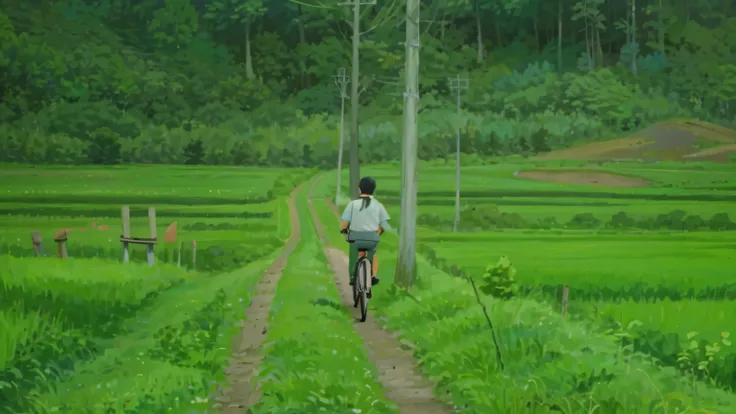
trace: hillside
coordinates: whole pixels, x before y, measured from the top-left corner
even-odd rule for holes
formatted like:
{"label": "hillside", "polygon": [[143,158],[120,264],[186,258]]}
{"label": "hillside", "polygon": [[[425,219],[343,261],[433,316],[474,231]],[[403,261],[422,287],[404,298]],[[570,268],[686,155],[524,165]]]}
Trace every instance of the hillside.
{"label": "hillside", "polygon": [[626,137],[574,146],[570,148],[552,151],[538,157],[545,160],[572,160],[623,159],[662,160],[728,162],[731,154],[736,153],[736,131],[722,126],[706,122],[689,121],[660,122]]}
{"label": "hillside", "polygon": [[[337,148],[340,100],[333,78],[339,67],[350,68],[351,45],[348,7],[268,0],[233,1],[176,0],[131,2],[100,0],[38,1],[0,0],[0,161],[35,163],[164,163],[311,166],[333,167]],[[595,142],[641,131],[633,139],[655,139],[655,149],[637,144],[636,155],[671,151],[657,131],[647,138],[647,126],[674,119],[694,119],[727,126],[734,124],[736,87],[731,80],[736,73],[736,38],[727,34],[736,22],[728,4],[639,1],[633,15],[627,2],[562,0],[558,3],[530,0],[501,2],[479,1],[475,8],[468,2],[430,2],[422,5],[420,159],[444,158],[454,152],[455,127],[462,128],[462,152],[485,156],[541,153],[583,142]],[[403,3],[395,1],[364,8],[360,20],[362,30],[359,74],[361,159],[377,163],[397,159],[403,84]],[[446,78],[466,75],[470,86],[461,96],[462,116],[456,116],[456,97]],[[611,144],[614,155],[629,156],[629,141]],[[692,155],[696,150],[675,150],[664,158]],[[701,159],[721,159],[706,145]]]}

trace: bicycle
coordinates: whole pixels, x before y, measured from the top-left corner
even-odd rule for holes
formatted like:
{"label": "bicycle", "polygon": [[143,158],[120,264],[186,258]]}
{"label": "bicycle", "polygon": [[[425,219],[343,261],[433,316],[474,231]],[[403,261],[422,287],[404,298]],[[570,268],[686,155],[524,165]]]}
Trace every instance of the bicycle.
{"label": "bicycle", "polygon": [[367,255],[367,249],[358,249],[358,258],[355,265],[355,270],[353,288],[354,307],[358,307],[360,304],[361,318],[361,322],[365,322],[367,317],[367,304],[369,297],[369,293],[371,290],[372,276],[372,264]]}
{"label": "bicycle", "polygon": [[[360,248],[358,250],[358,258],[355,264],[353,283],[352,287],[354,304],[354,308],[357,308],[360,304],[361,318],[360,317],[361,322],[365,322],[367,318],[367,304],[372,285],[372,281],[373,277],[372,272],[372,264],[370,260],[367,256],[368,249]],[[341,231],[342,234],[347,234],[347,231]]]}

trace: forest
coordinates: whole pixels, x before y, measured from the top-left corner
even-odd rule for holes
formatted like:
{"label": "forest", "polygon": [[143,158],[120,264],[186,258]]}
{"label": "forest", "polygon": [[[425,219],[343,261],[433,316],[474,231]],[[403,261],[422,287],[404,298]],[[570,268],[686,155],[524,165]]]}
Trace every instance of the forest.
{"label": "forest", "polygon": [[[353,7],[333,0],[288,1],[284,0],[102,0],[34,1],[0,0],[0,161],[42,164],[102,164],[145,163],[231,165],[273,165],[333,168],[337,157],[340,116],[340,92],[334,79],[340,68],[351,74]],[[426,0],[421,6],[419,159],[446,159],[455,153],[455,128],[462,130],[461,152],[486,156],[539,153],[581,142],[615,137],[665,119],[696,118],[731,127],[736,116],[736,18],[729,0],[554,0]],[[403,85],[405,4],[397,0],[380,0],[362,6],[358,18],[360,29],[359,78],[350,80],[359,86],[360,158],[362,162],[385,162],[399,159]],[[469,81],[460,97],[461,113],[448,77]]]}

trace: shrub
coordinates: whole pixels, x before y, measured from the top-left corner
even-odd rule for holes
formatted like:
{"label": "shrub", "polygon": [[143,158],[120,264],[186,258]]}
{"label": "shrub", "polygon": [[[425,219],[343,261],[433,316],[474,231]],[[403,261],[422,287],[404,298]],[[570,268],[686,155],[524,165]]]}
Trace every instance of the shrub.
{"label": "shrub", "polygon": [[608,227],[616,229],[623,229],[632,228],[636,226],[636,220],[628,215],[626,212],[620,211],[612,216],[610,221],[607,223]]}
{"label": "shrub", "polygon": [[518,286],[515,278],[516,270],[507,256],[502,256],[495,265],[489,265],[486,270],[483,276],[483,283],[479,289],[487,295],[502,299],[509,299],[517,295],[518,291]]}
{"label": "shrub", "polygon": [[[685,221],[688,217],[687,211],[679,210],[674,210],[665,214],[660,214],[656,216],[655,221],[657,228],[664,228],[672,230],[685,230]],[[692,225],[694,218],[690,218],[688,225]]]}
{"label": "shrub", "polygon": [[736,228],[736,224],[732,222],[728,214],[724,212],[715,214],[708,220],[707,225],[711,230],[715,231],[730,230]]}
{"label": "shrub", "polygon": [[582,229],[591,229],[596,227],[600,224],[600,220],[599,220],[591,213],[579,213],[574,216],[566,225],[571,228]]}
{"label": "shrub", "polygon": [[87,156],[90,163],[97,164],[106,164],[108,165],[121,163],[121,149],[120,136],[108,127],[102,127],[97,129],[89,135],[89,141],[87,145]]}
{"label": "shrub", "polygon": [[185,163],[188,165],[198,165],[204,163],[205,151],[204,145],[201,139],[196,139],[188,143],[184,149],[184,153]]}

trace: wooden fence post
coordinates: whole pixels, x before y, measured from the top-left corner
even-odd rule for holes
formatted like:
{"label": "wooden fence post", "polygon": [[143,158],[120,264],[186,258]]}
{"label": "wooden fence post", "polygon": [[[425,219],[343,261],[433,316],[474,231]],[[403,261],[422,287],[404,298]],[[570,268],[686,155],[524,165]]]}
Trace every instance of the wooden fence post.
{"label": "wooden fence post", "polygon": [[54,240],[57,244],[57,256],[62,259],[68,258],[67,244],[68,236],[66,230],[61,230],[57,232],[54,237]]}
{"label": "wooden fence post", "polygon": [[177,263],[177,267],[181,268],[181,262],[182,246],[183,242],[179,242],[178,250]]}
{"label": "wooden fence post", "polygon": [[130,259],[129,250],[129,244],[127,240],[131,237],[130,218],[130,210],[129,206],[124,206],[121,211],[123,232],[122,237],[124,239],[123,244],[123,262],[128,263]]}
{"label": "wooden fence post", "polygon": [[196,240],[192,240],[192,267],[193,269],[196,268],[196,253],[197,249],[196,244]]}
{"label": "wooden fence post", "polygon": [[157,239],[156,218],[156,212],[154,207],[150,207],[148,211],[149,226],[150,232],[150,238],[153,242],[146,245],[147,247],[147,257],[149,265],[153,266],[155,263],[154,244]]}
{"label": "wooden fence post", "polygon": [[34,252],[35,256],[46,256],[42,238],[40,232],[38,231],[34,231],[31,233]]}
{"label": "wooden fence post", "polygon": [[567,310],[569,293],[569,289],[568,285],[564,285],[562,292],[562,304],[561,313],[563,317],[566,316]]}

